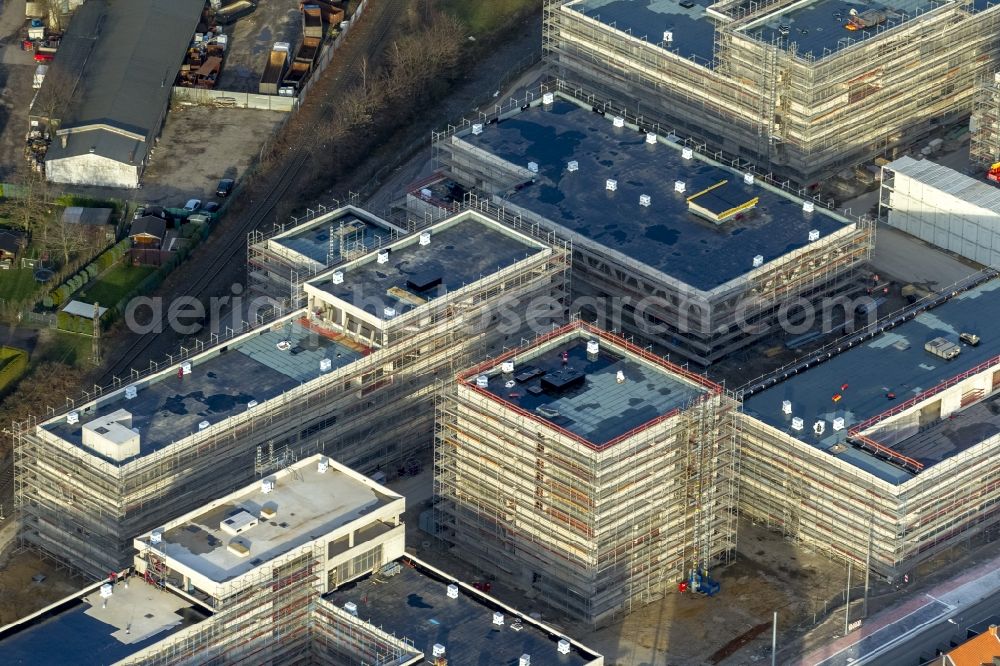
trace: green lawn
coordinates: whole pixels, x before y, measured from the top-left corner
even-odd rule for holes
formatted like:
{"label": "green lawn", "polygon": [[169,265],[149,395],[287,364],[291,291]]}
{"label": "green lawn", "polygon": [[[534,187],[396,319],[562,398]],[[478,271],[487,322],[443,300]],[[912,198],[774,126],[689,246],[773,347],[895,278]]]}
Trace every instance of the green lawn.
{"label": "green lawn", "polygon": [[34,278],[34,269],[28,268],[12,268],[8,270],[0,270],[0,300],[11,303],[20,302],[31,294],[39,285]]}
{"label": "green lawn", "polygon": [[445,12],[454,16],[467,26],[473,35],[480,35],[493,32],[501,27],[513,17],[527,12],[539,4],[539,0],[438,0],[438,7]]}
{"label": "green lawn", "polygon": [[76,299],[89,303],[98,303],[103,307],[113,307],[144,279],[155,271],[155,267],[141,266],[133,266],[126,264],[118,264],[99,276],[96,281],[77,294]]}

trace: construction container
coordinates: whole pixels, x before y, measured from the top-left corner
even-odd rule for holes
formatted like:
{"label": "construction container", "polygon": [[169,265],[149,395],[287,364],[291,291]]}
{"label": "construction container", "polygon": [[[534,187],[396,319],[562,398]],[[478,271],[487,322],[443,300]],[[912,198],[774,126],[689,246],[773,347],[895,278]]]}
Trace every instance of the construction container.
{"label": "construction container", "polygon": [[285,71],[289,56],[289,44],[284,42],[275,43],[269,54],[267,63],[261,78],[258,90],[260,94],[274,95],[278,95],[278,90],[284,77]]}
{"label": "construction container", "polygon": [[37,18],[34,18],[29,20],[28,31],[28,38],[32,40],[41,40],[45,38],[45,29],[43,21]]}
{"label": "construction container", "polygon": [[242,18],[252,13],[256,7],[256,3],[251,0],[237,0],[237,2],[227,5],[216,11],[215,16],[216,22],[221,25],[225,25],[233,23]]}
{"label": "construction container", "polygon": [[323,28],[323,17],[321,8],[317,5],[313,4],[301,5],[303,28],[303,33],[304,37],[322,38],[324,33]]}

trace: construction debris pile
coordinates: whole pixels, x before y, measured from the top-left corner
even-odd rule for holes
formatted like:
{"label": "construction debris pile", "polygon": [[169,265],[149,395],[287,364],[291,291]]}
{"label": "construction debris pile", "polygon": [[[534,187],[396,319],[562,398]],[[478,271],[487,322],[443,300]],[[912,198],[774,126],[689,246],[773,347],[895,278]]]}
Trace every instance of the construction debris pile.
{"label": "construction debris pile", "polygon": [[301,88],[314,68],[324,40],[327,35],[334,37],[343,29],[345,13],[339,2],[328,0],[301,0],[300,11],[302,18],[302,39],[292,57],[289,42],[276,42],[268,55],[268,60],[260,81],[258,92],[264,94],[294,96]]}

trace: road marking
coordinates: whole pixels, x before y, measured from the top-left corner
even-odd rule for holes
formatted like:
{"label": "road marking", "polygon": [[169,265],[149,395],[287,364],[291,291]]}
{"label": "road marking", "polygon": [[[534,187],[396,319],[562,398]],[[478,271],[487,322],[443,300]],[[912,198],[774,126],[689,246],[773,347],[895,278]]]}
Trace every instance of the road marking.
{"label": "road marking", "polygon": [[923,595],[945,606],[950,610],[956,609],[956,606],[947,603],[935,597],[928,593],[926,593]]}

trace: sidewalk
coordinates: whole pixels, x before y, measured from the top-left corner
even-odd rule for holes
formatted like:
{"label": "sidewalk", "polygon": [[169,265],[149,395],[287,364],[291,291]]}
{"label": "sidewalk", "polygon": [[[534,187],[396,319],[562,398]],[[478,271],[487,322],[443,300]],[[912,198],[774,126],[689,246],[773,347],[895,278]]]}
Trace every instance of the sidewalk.
{"label": "sidewalk", "polygon": [[936,586],[929,591],[882,612],[867,620],[861,629],[829,643],[809,653],[797,662],[801,666],[841,666],[862,664],[927,627],[948,617],[1000,590],[1000,555],[954,578]]}

